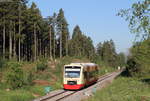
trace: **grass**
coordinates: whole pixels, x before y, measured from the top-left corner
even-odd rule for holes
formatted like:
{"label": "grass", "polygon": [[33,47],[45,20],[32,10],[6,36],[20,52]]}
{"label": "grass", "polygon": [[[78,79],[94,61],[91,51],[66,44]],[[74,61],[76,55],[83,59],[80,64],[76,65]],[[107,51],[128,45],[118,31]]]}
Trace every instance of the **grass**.
{"label": "grass", "polygon": [[3,101],[29,101],[29,100],[34,98],[30,92],[29,91],[21,90],[8,91],[0,90],[0,100]]}
{"label": "grass", "polygon": [[93,97],[92,97],[85,101],[150,101],[150,85],[147,83],[141,81],[141,79],[133,78],[122,77],[118,77],[111,85],[108,85],[108,87],[104,88],[101,90],[96,92]]}
{"label": "grass", "polygon": [[44,88],[46,86],[40,86],[36,85],[30,86],[24,86],[24,87],[13,90],[9,89],[3,84],[1,82],[0,86],[1,90],[0,88],[0,101],[29,101],[36,98],[37,97],[45,95]]}
{"label": "grass", "polygon": [[[0,90],[0,101],[29,101],[38,97],[43,96],[46,94],[44,89],[45,87],[46,86],[35,85],[33,86],[27,86],[19,89],[7,91],[7,89],[4,89],[4,88]],[[58,89],[58,85],[56,85],[51,87],[53,87],[52,91],[53,90]]]}

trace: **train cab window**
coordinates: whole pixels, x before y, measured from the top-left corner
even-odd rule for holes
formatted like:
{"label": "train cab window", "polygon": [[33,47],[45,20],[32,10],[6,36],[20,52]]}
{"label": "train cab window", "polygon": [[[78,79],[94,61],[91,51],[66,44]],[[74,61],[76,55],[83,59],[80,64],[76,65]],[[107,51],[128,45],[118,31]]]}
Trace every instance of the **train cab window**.
{"label": "train cab window", "polygon": [[69,67],[65,67],[65,77],[68,78],[79,78],[80,77],[80,73],[81,67],[73,66],[75,67],[70,66]]}
{"label": "train cab window", "polygon": [[65,77],[68,78],[79,78],[80,76],[80,71],[65,71]]}

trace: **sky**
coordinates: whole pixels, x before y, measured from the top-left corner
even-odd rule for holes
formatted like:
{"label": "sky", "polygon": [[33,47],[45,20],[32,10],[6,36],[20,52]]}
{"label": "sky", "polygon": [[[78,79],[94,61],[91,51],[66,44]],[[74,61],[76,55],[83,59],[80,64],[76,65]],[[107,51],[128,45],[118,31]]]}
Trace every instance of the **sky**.
{"label": "sky", "polygon": [[95,46],[100,42],[104,42],[104,41],[112,39],[114,41],[116,48],[117,53],[122,52],[126,53],[128,52],[127,50],[131,47],[133,42],[135,38],[135,36],[133,33],[131,34],[129,29],[128,26],[128,22],[127,22],[122,18],[116,15],[119,11],[121,9],[126,9],[131,7],[133,3],[137,1],[138,0],[29,0],[29,4],[27,5],[31,5],[32,2],[35,2],[40,10],[43,17],[52,16],[54,12],[58,13],[59,9],[61,8],[64,10],[65,14],[65,16],[69,24],[69,30],[72,35],[73,29],[76,25],[79,25],[83,33],[90,37],[93,41],[94,46]]}

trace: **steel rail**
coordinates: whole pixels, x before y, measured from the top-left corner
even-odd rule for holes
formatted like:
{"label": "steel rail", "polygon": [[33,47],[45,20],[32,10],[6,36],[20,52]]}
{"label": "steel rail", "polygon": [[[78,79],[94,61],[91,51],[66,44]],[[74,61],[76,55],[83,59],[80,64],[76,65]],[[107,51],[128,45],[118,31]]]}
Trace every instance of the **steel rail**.
{"label": "steel rail", "polygon": [[[62,91],[60,92],[55,94],[47,97],[45,98],[40,99],[37,101],[44,101],[52,98],[62,94],[68,91]],[[37,100],[32,100],[35,101]]]}

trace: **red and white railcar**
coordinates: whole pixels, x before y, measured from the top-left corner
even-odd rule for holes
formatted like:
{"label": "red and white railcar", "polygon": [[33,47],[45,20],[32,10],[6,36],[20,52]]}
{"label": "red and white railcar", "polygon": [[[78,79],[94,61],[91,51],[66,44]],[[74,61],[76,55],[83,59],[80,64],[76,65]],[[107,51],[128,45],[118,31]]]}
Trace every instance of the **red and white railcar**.
{"label": "red and white railcar", "polygon": [[96,64],[92,63],[72,63],[68,65],[66,65],[64,66],[64,70],[63,85],[64,89],[73,90],[77,90],[96,82],[98,79],[98,66]]}

